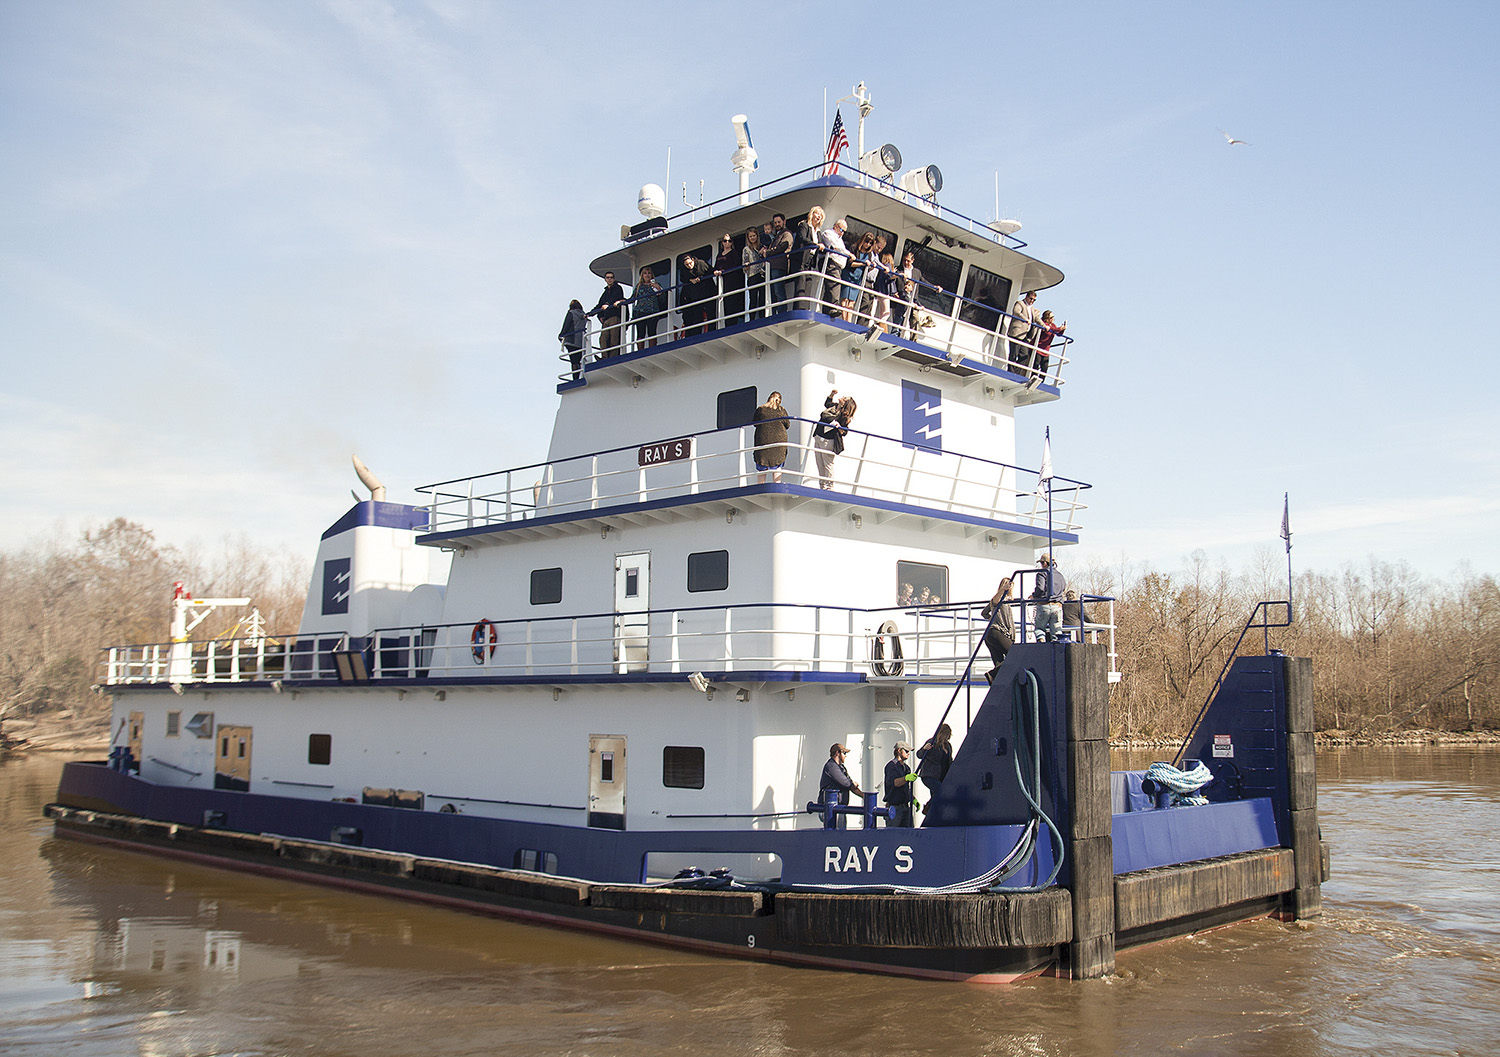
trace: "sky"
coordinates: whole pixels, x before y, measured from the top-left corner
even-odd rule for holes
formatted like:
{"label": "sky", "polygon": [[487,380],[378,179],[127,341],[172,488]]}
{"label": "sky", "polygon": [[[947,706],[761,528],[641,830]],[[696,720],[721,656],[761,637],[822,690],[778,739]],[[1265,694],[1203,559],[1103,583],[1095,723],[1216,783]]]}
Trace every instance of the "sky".
{"label": "sky", "polygon": [[643,182],[667,183],[671,203],[733,192],[731,115],[748,114],[765,181],[820,159],[834,102],[863,80],[874,102],[866,143],[895,142],[908,162],[942,167],[941,204],[984,221],[998,213],[1022,220],[1027,249],[1068,276],[1038,302],[1069,321],[1072,345],[1063,399],[1018,413],[1019,462],[1036,467],[1048,427],[1056,473],[1093,484],[1075,562],[1129,563],[1171,571],[1196,551],[1235,568],[1283,557],[1278,532],[1287,493],[1299,571],[1402,561],[1426,576],[1500,572],[1500,344],[1490,299],[1500,284],[1497,208],[1500,6],[1478,3],[1014,3],[858,5],[774,2],[666,8],[441,0],[93,0],[77,3],[0,2],[0,552],[125,516],[179,546],[238,538],[308,556],[359,486],[348,460],[357,452],[400,501],[418,502],[417,486],[542,460],[556,409],[557,331],[568,299],[598,296],[587,262],[616,246]]}

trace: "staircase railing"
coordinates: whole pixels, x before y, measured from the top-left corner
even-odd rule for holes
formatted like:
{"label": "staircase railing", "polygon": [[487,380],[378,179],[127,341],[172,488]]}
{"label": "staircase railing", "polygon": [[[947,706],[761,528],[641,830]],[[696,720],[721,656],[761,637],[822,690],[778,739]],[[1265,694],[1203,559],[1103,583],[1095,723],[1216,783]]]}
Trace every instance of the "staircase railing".
{"label": "staircase railing", "polygon": [[[1256,605],[1237,639],[1197,715],[1190,725],[1173,761],[1178,767],[1183,763],[1183,756],[1197,731],[1205,713],[1215,698],[1247,635],[1254,630],[1262,630],[1265,654],[1270,655],[1269,630],[1291,626],[1292,620],[1291,602],[1287,600],[1263,600]],[[1270,618],[1272,607],[1281,607],[1285,612],[1285,618],[1274,622]]]}

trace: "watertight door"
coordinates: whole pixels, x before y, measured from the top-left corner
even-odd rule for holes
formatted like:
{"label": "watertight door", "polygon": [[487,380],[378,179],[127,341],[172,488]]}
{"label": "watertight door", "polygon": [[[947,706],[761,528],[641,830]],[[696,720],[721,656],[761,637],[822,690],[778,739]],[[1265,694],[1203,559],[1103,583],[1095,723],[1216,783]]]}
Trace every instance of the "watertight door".
{"label": "watertight door", "polygon": [[245,726],[222,726],[218,728],[216,748],[215,788],[248,791],[251,773],[251,750],[252,728]]}
{"label": "watertight door", "polygon": [[615,563],[615,626],[614,658],[616,671],[622,673],[646,670],[648,666],[649,620],[649,553],[618,554]]}
{"label": "watertight door", "polygon": [[589,787],[588,826],[621,830],[625,829],[626,764],[626,739],[622,736],[591,735],[589,757]]}

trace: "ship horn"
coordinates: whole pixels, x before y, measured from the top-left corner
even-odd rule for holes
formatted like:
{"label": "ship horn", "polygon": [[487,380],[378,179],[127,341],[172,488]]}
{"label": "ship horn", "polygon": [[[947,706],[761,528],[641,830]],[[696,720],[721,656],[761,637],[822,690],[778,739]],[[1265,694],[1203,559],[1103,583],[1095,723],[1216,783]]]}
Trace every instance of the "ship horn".
{"label": "ship horn", "polygon": [[373,473],[360,459],[356,454],[351,455],[353,466],[362,483],[371,490],[371,497],[373,501],[380,502],[385,500],[385,487]]}

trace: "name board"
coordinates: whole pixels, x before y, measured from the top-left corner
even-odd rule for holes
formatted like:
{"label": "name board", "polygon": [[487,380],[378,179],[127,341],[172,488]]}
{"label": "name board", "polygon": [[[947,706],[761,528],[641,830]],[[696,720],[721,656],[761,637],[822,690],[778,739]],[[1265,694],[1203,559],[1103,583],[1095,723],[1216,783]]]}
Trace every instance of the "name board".
{"label": "name board", "polygon": [[638,463],[641,467],[689,459],[692,454],[692,438],[685,438],[640,447],[638,453]]}

